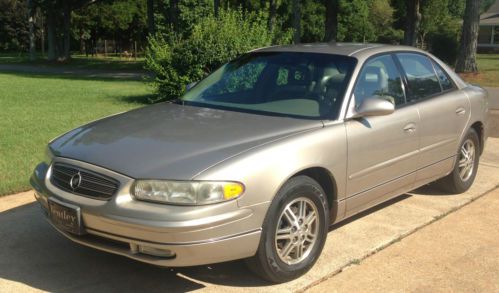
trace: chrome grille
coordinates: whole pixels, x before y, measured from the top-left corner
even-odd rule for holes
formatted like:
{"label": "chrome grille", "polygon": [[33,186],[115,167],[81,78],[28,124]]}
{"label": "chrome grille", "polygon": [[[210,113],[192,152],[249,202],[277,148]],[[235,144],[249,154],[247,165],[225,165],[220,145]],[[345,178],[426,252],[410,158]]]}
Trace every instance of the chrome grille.
{"label": "chrome grille", "polygon": [[[52,174],[50,179],[52,184],[65,191],[76,194],[94,198],[106,200],[111,198],[116,192],[119,186],[119,182],[113,178],[103,175],[75,166],[61,163],[55,163],[52,168]],[[76,180],[78,184],[71,184],[72,179],[78,176],[79,173],[79,180]]]}

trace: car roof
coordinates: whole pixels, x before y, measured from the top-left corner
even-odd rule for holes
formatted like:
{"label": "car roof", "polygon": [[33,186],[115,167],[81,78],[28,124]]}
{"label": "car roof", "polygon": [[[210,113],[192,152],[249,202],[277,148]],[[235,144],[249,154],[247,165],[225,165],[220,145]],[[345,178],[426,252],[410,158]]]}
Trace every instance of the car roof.
{"label": "car roof", "polygon": [[254,50],[253,52],[304,52],[315,53],[330,54],[360,57],[366,55],[370,55],[385,52],[401,50],[404,51],[422,51],[413,47],[406,46],[392,45],[369,43],[351,43],[334,42],[330,43],[308,43],[292,45],[284,45],[267,47]]}

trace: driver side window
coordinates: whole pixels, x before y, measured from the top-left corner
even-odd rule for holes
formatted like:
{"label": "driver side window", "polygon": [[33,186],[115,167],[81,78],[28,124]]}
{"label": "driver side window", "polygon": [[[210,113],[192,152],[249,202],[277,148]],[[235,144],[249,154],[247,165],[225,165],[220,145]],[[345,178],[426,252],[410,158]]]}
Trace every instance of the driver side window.
{"label": "driver side window", "polygon": [[364,99],[375,96],[379,98],[385,99],[391,102],[396,106],[406,103],[400,74],[391,56],[392,55],[383,55],[370,60],[364,65],[359,75],[354,91],[355,101],[355,105],[358,106]]}

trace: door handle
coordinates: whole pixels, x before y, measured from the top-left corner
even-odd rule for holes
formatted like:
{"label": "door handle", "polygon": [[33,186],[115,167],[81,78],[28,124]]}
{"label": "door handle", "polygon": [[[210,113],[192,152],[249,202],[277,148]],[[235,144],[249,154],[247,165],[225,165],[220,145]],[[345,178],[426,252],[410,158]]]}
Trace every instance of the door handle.
{"label": "door handle", "polygon": [[455,112],[456,112],[457,115],[463,115],[467,112],[466,111],[464,108],[460,107],[458,108],[457,108]]}
{"label": "door handle", "polygon": [[408,133],[412,133],[416,131],[416,124],[414,123],[410,123],[408,124],[403,128],[404,132]]}

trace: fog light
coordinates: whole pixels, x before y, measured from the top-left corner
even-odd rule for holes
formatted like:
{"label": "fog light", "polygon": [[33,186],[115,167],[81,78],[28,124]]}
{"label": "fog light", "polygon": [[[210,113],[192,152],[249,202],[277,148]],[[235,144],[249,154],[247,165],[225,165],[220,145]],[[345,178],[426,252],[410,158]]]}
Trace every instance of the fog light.
{"label": "fog light", "polygon": [[137,248],[136,253],[140,253],[149,255],[154,256],[168,258],[173,258],[175,257],[175,253],[170,250],[157,248],[146,246],[141,245],[137,245],[136,248]]}

